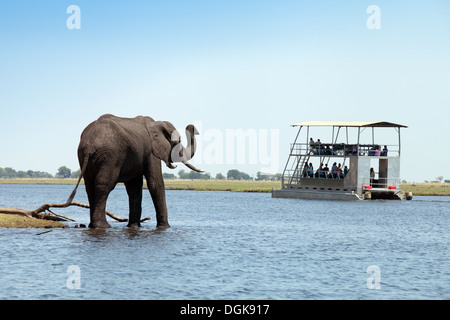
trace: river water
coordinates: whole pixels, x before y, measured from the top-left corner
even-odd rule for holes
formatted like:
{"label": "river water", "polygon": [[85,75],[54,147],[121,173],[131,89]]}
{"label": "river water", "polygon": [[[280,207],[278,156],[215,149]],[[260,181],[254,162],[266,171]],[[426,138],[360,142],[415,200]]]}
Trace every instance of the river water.
{"label": "river water", "polygon": [[[251,193],[176,191],[166,191],[171,228],[161,231],[155,229],[155,215],[150,196],[144,189],[143,215],[152,217],[138,230],[126,228],[126,224],[111,220],[112,229],[98,230],[79,228],[57,229],[38,235],[47,229],[0,229],[0,299],[209,299],[285,299],[289,300],[310,299],[450,299],[450,197],[415,197],[413,201],[395,202],[376,201],[366,202],[345,202],[286,199],[273,199],[268,193]],[[46,185],[0,185],[0,207],[15,207],[33,210],[45,202],[64,202],[74,186]],[[120,216],[127,217],[128,204],[125,188],[118,185],[109,197],[107,209]],[[54,211],[85,224],[89,224],[89,210],[81,208],[70,207]],[[87,203],[84,186],[80,186],[75,200]]]}

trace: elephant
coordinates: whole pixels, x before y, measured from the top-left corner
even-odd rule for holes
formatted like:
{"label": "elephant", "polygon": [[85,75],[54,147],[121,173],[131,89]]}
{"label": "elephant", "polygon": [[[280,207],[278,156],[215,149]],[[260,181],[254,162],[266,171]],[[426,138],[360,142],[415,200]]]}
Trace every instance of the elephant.
{"label": "elephant", "polygon": [[78,182],[67,202],[72,202],[81,179],[84,179],[90,210],[90,228],[107,228],[111,227],[106,218],[105,210],[108,196],[119,181],[124,183],[129,199],[129,212],[128,227],[140,227],[143,180],[145,178],[156,212],[157,228],[163,229],[169,227],[164,182],[162,174],[161,161],[165,162],[166,166],[172,169],[177,168],[172,162],[183,162],[189,169],[199,172],[204,172],[188,162],[193,156],[196,148],[195,135],[199,135],[197,130],[193,124],[186,126],[187,145],[186,149],[181,143],[181,137],[179,133],[171,123],[166,121],[156,121],[152,118],[147,116],[138,116],[134,118],[126,118],[105,114],[87,126],[82,133],[78,149],[78,156],[81,172]]}

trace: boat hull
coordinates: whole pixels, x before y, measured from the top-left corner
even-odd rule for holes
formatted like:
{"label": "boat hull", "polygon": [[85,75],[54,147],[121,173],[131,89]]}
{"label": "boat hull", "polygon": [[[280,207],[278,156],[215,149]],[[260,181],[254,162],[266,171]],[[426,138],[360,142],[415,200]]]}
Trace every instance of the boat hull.
{"label": "boat hull", "polygon": [[282,189],[272,189],[272,198],[289,198],[298,199],[321,200],[353,201],[370,200],[404,200],[404,194],[401,192],[367,192],[360,195],[356,193],[352,192],[336,192],[313,190],[307,190],[289,189],[286,188]]}

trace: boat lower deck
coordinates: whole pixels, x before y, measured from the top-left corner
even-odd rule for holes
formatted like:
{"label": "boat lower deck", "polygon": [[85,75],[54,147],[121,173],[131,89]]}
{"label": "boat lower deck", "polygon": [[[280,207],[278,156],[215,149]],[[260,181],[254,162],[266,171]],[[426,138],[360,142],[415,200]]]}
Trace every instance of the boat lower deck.
{"label": "boat lower deck", "polygon": [[402,191],[378,190],[373,189],[360,194],[354,191],[334,191],[315,189],[281,188],[283,189],[272,189],[272,198],[288,198],[299,199],[322,200],[356,201],[363,200],[404,200],[405,196]]}
{"label": "boat lower deck", "polygon": [[282,189],[272,189],[272,198],[289,198],[300,199],[323,200],[333,200],[354,201],[361,200],[357,194],[353,192],[325,191],[309,189],[301,189],[303,190],[295,189],[289,189],[286,188]]}

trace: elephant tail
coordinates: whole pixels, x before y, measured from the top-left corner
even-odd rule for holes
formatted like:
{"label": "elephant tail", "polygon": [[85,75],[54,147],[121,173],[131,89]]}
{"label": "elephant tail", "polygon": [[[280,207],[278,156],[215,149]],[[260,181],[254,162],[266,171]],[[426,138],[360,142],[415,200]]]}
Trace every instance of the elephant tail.
{"label": "elephant tail", "polygon": [[82,178],[84,174],[87,167],[90,155],[91,154],[87,153],[84,158],[82,166],[80,175],[76,185],[74,189],[68,199],[66,203],[67,204],[71,203],[73,200],[75,196],[77,189]]}

